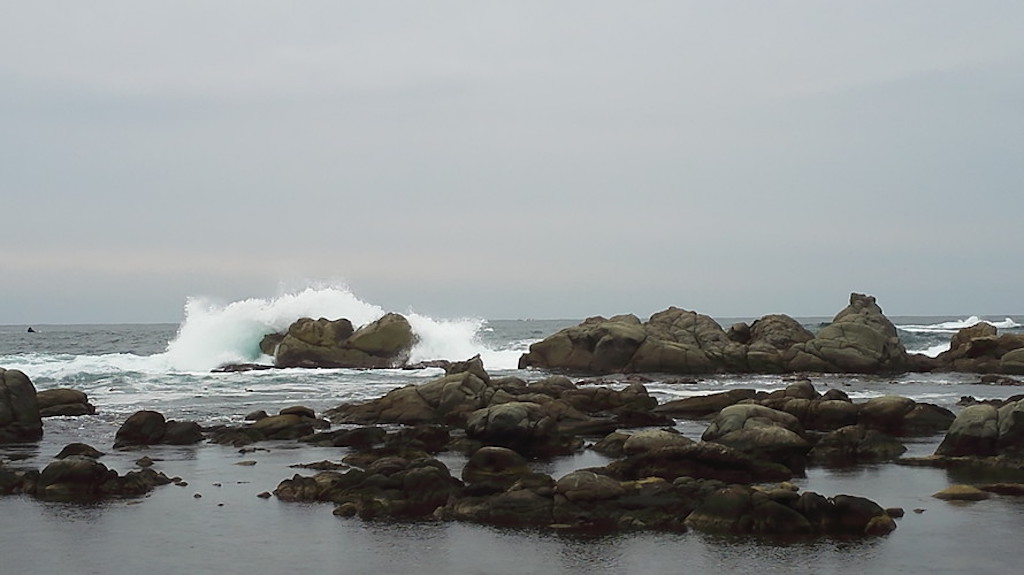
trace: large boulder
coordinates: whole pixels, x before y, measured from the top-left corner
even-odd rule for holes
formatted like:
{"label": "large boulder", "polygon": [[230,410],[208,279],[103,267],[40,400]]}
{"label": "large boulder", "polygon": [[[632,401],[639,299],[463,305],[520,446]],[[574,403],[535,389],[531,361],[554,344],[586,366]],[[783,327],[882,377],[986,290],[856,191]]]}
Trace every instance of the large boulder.
{"label": "large boulder", "polygon": [[37,392],[37,402],[41,417],[91,415],[96,413],[95,407],[89,403],[87,394],[78,390],[66,388],[58,388]]}
{"label": "large boulder", "polygon": [[911,366],[911,360],[899,339],[896,328],[884,315],[873,296],[854,293],[850,297],[850,304],[835,316],[832,322],[821,329],[811,340],[793,345],[785,354],[786,371],[839,372],[862,373],[897,373],[907,371]]}
{"label": "large boulder", "polygon": [[673,481],[681,477],[718,480],[730,483],[751,483],[763,481],[781,481],[790,479],[793,475],[790,469],[782,465],[754,458],[735,449],[713,442],[695,442],[691,444],[666,447],[642,452],[610,463],[604,469],[604,473],[619,480],[638,480],[649,477],[659,477],[668,481]]}
{"label": "large boulder", "polygon": [[1019,374],[1024,374],[1024,334],[1007,334],[999,335],[997,328],[985,321],[959,330],[951,339],[950,348],[935,358],[941,368],[961,372]]}
{"label": "large boulder", "polygon": [[865,463],[871,463],[896,459],[908,449],[894,438],[881,432],[858,425],[851,425],[829,432],[818,441],[807,455],[810,461],[823,465],[834,467],[842,467]]}
{"label": "large boulder", "polygon": [[265,347],[274,346],[275,365],[283,367],[376,368],[398,367],[406,363],[416,338],[407,319],[399,314],[390,313],[371,323],[354,330],[350,321],[346,319],[337,320],[301,318],[292,324],[280,340],[269,343]]}
{"label": "large boulder", "polygon": [[0,443],[10,443],[36,440],[42,437],[43,431],[37,400],[37,392],[30,379],[21,370],[0,368]]}
{"label": "large boulder", "polygon": [[469,414],[488,405],[499,390],[471,371],[465,371],[451,374],[424,384],[407,386],[390,391],[382,397],[362,404],[346,404],[330,410],[325,414],[332,422],[365,424],[396,423],[412,425],[422,423],[439,423],[464,424]]}
{"label": "large boulder", "polygon": [[166,431],[167,422],[163,414],[150,410],[141,410],[128,417],[115,434],[115,448],[143,445],[152,445],[160,443]]}
{"label": "large boulder", "polygon": [[783,464],[796,474],[802,474],[806,465],[806,456],[812,444],[802,437],[803,429],[798,419],[791,414],[755,404],[738,404],[723,409],[712,421],[702,436],[702,440],[722,444],[754,457]]}
{"label": "large boulder", "polygon": [[493,405],[473,412],[467,420],[466,433],[469,438],[478,440],[487,445],[494,445],[509,448],[525,455],[538,456],[547,456],[572,452],[579,445],[574,441],[568,441],[559,431],[557,419],[542,405],[531,402],[514,401]]}

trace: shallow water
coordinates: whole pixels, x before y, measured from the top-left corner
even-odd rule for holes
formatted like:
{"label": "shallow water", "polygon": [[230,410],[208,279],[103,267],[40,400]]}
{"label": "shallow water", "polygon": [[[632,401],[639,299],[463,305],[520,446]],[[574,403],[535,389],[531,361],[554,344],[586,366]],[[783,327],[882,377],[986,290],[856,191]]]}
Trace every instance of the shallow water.
{"label": "shallow water", "polygon": [[[332,573],[722,573],[979,573],[1012,572],[1018,563],[1016,543],[1024,529],[1024,499],[1002,496],[970,504],[946,503],[930,496],[952,483],[978,480],[935,470],[883,464],[844,470],[812,469],[795,483],[828,496],[842,493],[858,495],[907,510],[896,531],[883,538],[790,542],[767,539],[716,537],[695,533],[634,533],[589,537],[542,530],[511,530],[452,523],[393,523],[334,517],[331,504],[300,504],[256,497],[294,474],[313,475],[312,471],[290,468],[293,464],[342,459],[347,450],[273,442],[258,445],[269,450],[243,454],[234,448],[207,444],[185,447],[160,446],[138,451],[112,451],[114,433],[127,416],[139,409],[156,409],[171,418],[195,420],[203,424],[239,423],[248,412],[262,408],[270,412],[301,403],[321,412],[342,403],[378,397],[394,387],[430,381],[440,370],[288,370],[221,374],[167,367],[160,360],[178,326],[40,326],[40,333],[25,335],[23,327],[0,327],[0,366],[24,369],[39,389],[67,386],[85,390],[101,412],[93,417],[45,419],[45,437],[37,444],[0,446],[0,457],[16,466],[43,468],[65,444],[81,440],[109,453],[100,461],[124,474],[142,454],[157,460],[156,469],[189,484],[161,486],[146,497],[87,505],[41,502],[22,496],[0,497],[0,573],[264,573],[299,570]],[[834,376],[813,378],[818,391],[838,387],[858,401],[890,393],[954,408],[960,396],[1007,397],[1024,389],[981,385],[970,375],[909,374],[896,378]],[[788,385],[789,379],[775,376],[676,378],[653,375],[646,385],[660,402],[742,386],[771,391]],[[475,342],[489,350],[515,350],[569,322],[495,322]],[[577,468],[602,465],[606,459],[588,450],[572,456],[533,464],[536,470],[558,477]],[[942,437],[908,440],[909,455],[929,455]],[[706,421],[678,421],[679,431],[696,440],[704,430]],[[515,375],[534,381],[545,373],[491,368],[492,375]],[[444,453],[440,458],[458,475],[463,457]],[[611,378],[608,385],[626,385]]]}

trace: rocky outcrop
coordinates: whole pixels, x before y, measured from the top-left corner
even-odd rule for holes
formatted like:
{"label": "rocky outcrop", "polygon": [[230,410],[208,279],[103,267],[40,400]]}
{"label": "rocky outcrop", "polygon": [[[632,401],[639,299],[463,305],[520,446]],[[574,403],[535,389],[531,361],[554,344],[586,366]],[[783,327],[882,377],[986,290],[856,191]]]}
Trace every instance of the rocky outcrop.
{"label": "rocky outcrop", "polygon": [[239,447],[260,441],[306,439],[328,443],[334,441],[333,437],[315,436],[316,430],[329,427],[329,423],[317,418],[314,410],[303,406],[295,406],[281,409],[277,415],[271,416],[262,413],[263,417],[254,417],[254,421],[238,427],[222,426],[208,430],[211,442],[219,444],[228,444]]}
{"label": "rocky outcrop", "polygon": [[43,429],[37,401],[37,392],[30,379],[20,370],[0,368],[0,443],[10,443],[36,440],[42,437]]}
{"label": "rocky outcrop", "polygon": [[565,376],[554,376],[529,384],[517,378],[490,379],[478,357],[465,362],[452,363],[446,376],[423,384],[407,386],[390,391],[382,397],[366,403],[343,405],[329,410],[326,415],[334,423],[360,424],[444,424],[465,430],[469,440],[479,446],[494,445],[512,448],[528,456],[548,456],[571,452],[581,447],[578,435],[605,435],[626,422],[667,423],[664,419],[650,412],[657,402],[638,381],[620,390],[603,387],[578,386]]}
{"label": "rocky outcrop", "polygon": [[78,502],[91,502],[108,498],[134,497],[143,495],[160,485],[165,485],[174,481],[163,474],[148,468],[120,475],[95,459],[102,454],[89,446],[82,444],[71,444],[61,451],[61,455],[42,470],[9,470],[0,463],[0,495],[20,493],[31,495],[39,499]]}
{"label": "rocky outcrop", "polygon": [[686,526],[702,531],[725,534],[751,534],[777,536],[837,535],[884,535],[896,529],[895,521],[877,503],[861,497],[842,495],[826,498],[814,492],[799,493],[790,489],[760,489],[735,485],[721,489],[704,500],[686,519]]}
{"label": "rocky outcrop", "polygon": [[907,371],[913,364],[896,334],[896,328],[883,314],[872,296],[851,293],[849,305],[815,335],[784,314],[766,316],[750,324],[735,324],[727,332],[709,316],[674,307],[654,314],[644,323],[632,314],[609,318],[593,317],[576,326],[565,329],[531,346],[529,352],[521,357],[519,367],[540,367],[592,373],[630,372],[655,372],[697,374],[725,372],[738,373],[774,373],[808,371],[822,372],[889,373]]}
{"label": "rocky outcrop", "polygon": [[899,373],[911,368],[911,359],[900,342],[895,325],[884,316],[874,297],[855,293],[850,296],[850,304],[837,314],[831,323],[823,327],[811,340],[794,345],[786,352],[785,363],[788,371],[803,371],[845,373]]}
{"label": "rocky outcrop", "polygon": [[400,367],[406,363],[416,338],[407,319],[399,314],[389,313],[379,319],[356,330],[348,319],[337,320],[302,318],[293,323],[282,337],[265,338],[261,345],[262,351],[268,351],[272,347],[276,367],[337,368],[387,368]]}
{"label": "rocky outcrop", "polygon": [[798,419],[793,415],[763,406],[752,404],[738,404],[723,409],[710,424],[702,436],[703,440],[727,446],[751,456],[784,465],[794,474],[802,475],[806,466],[806,455],[813,445],[803,437],[804,430]]}
{"label": "rocky outcrop", "polygon": [[793,488],[758,489],[739,485],[728,486],[720,480],[683,476],[670,480],[656,475],[624,480],[609,474],[607,469],[576,470],[557,479],[530,470],[527,461],[511,450],[487,446],[472,456],[459,481],[451,476],[445,464],[433,458],[385,456],[365,461],[362,468],[342,472],[326,471],[311,477],[298,475],[281,482],[274,493],[281,501],[323,501],[335,504],[334,514],[346,517],[408,519],[428,518],[510,527],[533,527],[588,531],[653,530],[685,531],[688,527],[720,533],[813,536],[824,534],[847,535],[882,535],[895,528],[895,524],[878,505],[866,499],[842,495],[829,499],[813,493],[800,494]]}
{"label": "rocky outcrop", "polygon": [[997,374],[1024,374],[1024,334],[1007,334],[999,335],[996,327],[984,322],[962,329],[952,337],[950,349],[938,355],[936,360],[941,369],[962,372]]}
{"label": "rocky outcrop", "polygon": [[96,409],[88,400],[87,394],[78,390],[66,388],[59,388],[39,391],[36,396],[40,417],[92,415],[96,413]]}

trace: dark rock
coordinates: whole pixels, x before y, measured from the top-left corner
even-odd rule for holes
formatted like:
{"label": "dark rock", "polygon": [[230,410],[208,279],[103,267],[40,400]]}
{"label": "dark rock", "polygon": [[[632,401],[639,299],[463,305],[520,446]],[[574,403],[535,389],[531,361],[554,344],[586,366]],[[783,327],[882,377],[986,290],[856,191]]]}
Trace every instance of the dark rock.
{"label": "dark rock", "polygon": [[166,430],[166,421],[163,415],[158,412],[147,410],[143,410],[135,413],[124,422],[115,435],[115,448],[140,445],[151,445],[160,443]]}
{"label": "dark rock", "polygon": [[809,453],[809,460],[822,465],[840,467],[895,459],[906,451],[906,447],[895,439],[876,430],[870,430],[858,425],[852,425],[838,429],[827,434],[818,441]]}
{"label": "dark rock", "polygon": [[506,490],[523,477],[532,473],[525,458],[513,450],[501,447],[488,446],[481,448],[471,455],[462,472],[462,479],[475,493],[498,492]]}
{"label": "dark rock", "polygon": [[0,367],[0,444],[36,440],[42,437],[43,431],[42,423],[37,401],[37,392],[31,381],[23,372],[14,369],[8,370]]}
{"label": "dark rock", "polygon": [[713,442],[698,442],[690,445],[662,448],[640,453],[611,463],[604,468],[607,474],[620,480],[635,480],[651,477],[659,477],[670,482],[680,477],[689,477],[699,479],[711,479],[733,483],[746,484],[763,481],[781,481],[790,479],[793,473],[785,466],[755,459],[737,450]]}
{"label": "dark rock", "polygon": [[729,406],[755,397],[757,391],[753,389],[734,389],[702,396],[689,397],[677,400],[673,400],[657,406],[653,411],[680,417],[699,418],[714,414]]}
{"label": "dark rock", "polygon": [[95,407],[89,403],[87,394],[78,390],[62,388],[39,391],[36,396],[41,417],[64,416],[78,416],[95,414]]}
{"label": "dark rock", "polygon": [[166,422],[165,431],[159,443],[170,445],[190,445],[198,443],[204,440],[202,429],[198,423],[192,422],[170,420]]}
{"label": "dark rock", "polygon": [[64,447],[55,457],[57,459],[63,459],[70,456],[82,456],[97,459],[105,454],[86,444],[82,443],[71,443]]}

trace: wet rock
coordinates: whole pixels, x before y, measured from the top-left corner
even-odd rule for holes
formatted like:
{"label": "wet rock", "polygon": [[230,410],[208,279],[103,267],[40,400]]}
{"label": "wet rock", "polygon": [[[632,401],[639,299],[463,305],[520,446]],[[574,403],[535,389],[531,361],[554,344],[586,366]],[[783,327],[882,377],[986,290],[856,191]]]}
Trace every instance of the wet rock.
{"label": "wet rock", "polygon": [[37,392],[30,379],[20,370],[0,368],[0,444],[36,440],[43,436],[43,428],[37,401]]}
{"label": "wet rock", "polygon": [[91,446],[83,443],[72,443],[65,446],[55,457],[57,459],[63,459],[70,456],[82,456],[97,459],[105,455],[104,453],[99,451]]}
{"label": "wet rock", "polygon": [[645,430],[633,433],[626,438],[622,445],[622,452],[626,455],[633,455],[665,447],[680,446],[690,445],[694,441],[672,430]]}
{"label": "wet rock", "polygon": [[745,486],[735,485],[720,490],[702,501],[686,519],[686,526],[705,532],[727,534],[750,534],[780,536],[835,535],[883,535],[895,529],[895,523],[878,504],[864,498],[842,495],[827,499],[813,492],[798,494],[784,490],[766,492]]}
{"label": "wet rock", "polygon": [[892,460],[898,457],[908,449],[896,439],[875,430],[870,430],[858,425],[850,425],[828,433],[818,441],[808,454],[810,461],[820,465],[839,467],[850,466],[858,464]]}
{"label": "wet rock", "polygon": [[711,479],[733,483],[747,484],[764,481],[781,481],[790,479],[793,474],[790,469],[782,465],[755,459],[739,451],[723,445],[711,442],[696,442],[690,445],[667,447],[644,452],[608,464],[602,472],[619,480],[637,480],[649,477],[659,477],[670,482],[683,476],[698,479]]}
{"label": "wet rock", "polygon": [[399,367],[405,364],[416,339],[406,318],[398,314],[387,314],[378,320],[354,330],[350,321],[346,319],[337,320],[302,318],[292,324],[285,335],[276,343],[274,351],[275,365],[279,367],[313,367],[382,368]]}
{"label": "wet rock", "polygon": [[91,415],[96,413],[95,407],[89,403],[87,394],[78,390],[63,388],[39,391],[36,396],[41,417]]}
{"label": "wet rock", "polygon": [[158,444],[163,437],[166,430],[166,419],[161,413],[149,410],[143,410],[135,413],[126,420],[116,433],[114,448],[120,448],[130,446]]}
{"label": "wet rock", "polygon": [[669,401],[654,408],[655,412],[662,413],[684,418],[698,418],[715,414],[725,408],[745,400],[753,399],[756,395],[756,389],[733,389],[727,391]]}

